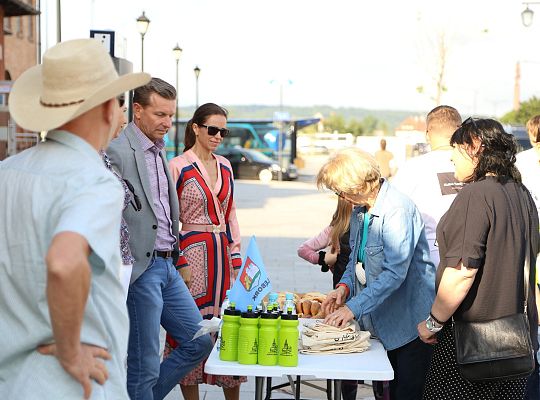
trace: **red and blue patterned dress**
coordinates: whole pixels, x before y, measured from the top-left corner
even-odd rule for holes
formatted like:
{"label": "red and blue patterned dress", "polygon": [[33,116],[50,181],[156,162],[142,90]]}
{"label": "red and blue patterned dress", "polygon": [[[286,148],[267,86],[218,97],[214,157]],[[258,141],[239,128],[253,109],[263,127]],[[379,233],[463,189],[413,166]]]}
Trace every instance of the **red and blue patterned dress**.
{"label": "red and blue patterned dress", "polygon": [[[234,280],[234,270],[238,270],[241,266],[240,242],[241,238],[235,210],[235,204],[233,199],[234,183],[232,168],[228,160],[221,156],[214,155],[217,165],[217,179],[215,185],[211,187],[210,178],[202,163],[191,149],[171,160],[169,165],[172,177],[176,184],[180,213],[180,224],[213,225],[226,226],[225,232],[204,232],[180,229],[179,247],[183,254],[178,261],[178,267],[190,266],[192,275],[190,291],[204,319],[209,319],[220,314],[220,307],[225,297],[226,290],[231,288]],[[193,385],[202,383],[213,384],[224,387],[234,387],[245,381],[245,378],[234,378],[230,376],[217,376],[204,374],[204,361],[181,381],[181,385]],[[166,355],[178,344],[168,335],[165,351]]]}

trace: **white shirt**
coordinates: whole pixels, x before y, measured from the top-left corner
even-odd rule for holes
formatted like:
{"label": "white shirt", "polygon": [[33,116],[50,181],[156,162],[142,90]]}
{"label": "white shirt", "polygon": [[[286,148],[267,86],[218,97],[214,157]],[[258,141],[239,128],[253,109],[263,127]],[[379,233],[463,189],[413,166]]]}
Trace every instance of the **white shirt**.
{"label": "white shirt", "polygon": [[516,157],[516,164],[522,176],[522,182],[530,192],[536,204],[537,208],[540,214],[540,157],[534,148],[518,153]]}
{"label": "white shirt", "polygon": [[451,161],[451,150],[437,150],[408,160],[398,171],[392,182],[397,189],[411,198],[419,209],[425,225],[425,231],[428,242],[433,263],[438,267],[439,261],[439,255],[436,243],[436,228],[440,219],[450,206],[459,190],[464,186],[454,178],[454,167]]}

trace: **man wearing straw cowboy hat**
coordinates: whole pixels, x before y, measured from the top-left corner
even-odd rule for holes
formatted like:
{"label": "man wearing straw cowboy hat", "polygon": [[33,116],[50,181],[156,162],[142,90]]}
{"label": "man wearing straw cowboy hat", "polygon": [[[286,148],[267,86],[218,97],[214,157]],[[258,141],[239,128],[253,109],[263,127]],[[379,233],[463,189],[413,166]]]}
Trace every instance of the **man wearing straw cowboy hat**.
{"label": "man wearing straw cowboy hat", "polygon": [[119,77],[106,50],[94,39],[81,39],[61,43],[48,50],[43,56],[43,64],[30,68],[15,82],[9,100],[10,112],[18,125],[29,131],[48,131],[45,142],[5,160],[0,167],[0,307],[0,399],[74,399],[79,398],[106,399],[127,399],[125,362],[129,325],[122,287],[118,278],[121,262],[119,248],[119,232],[123,198],[122,186],[104,165],[98,151],[106,148],[117,125],[120,111],[116,97],[149,81],[149,74],[129,74]]}

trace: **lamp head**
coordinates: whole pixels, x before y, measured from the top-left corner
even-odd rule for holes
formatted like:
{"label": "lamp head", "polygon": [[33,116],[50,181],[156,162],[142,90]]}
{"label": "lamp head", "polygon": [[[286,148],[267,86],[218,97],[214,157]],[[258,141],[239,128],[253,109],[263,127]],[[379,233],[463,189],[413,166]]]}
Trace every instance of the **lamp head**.
{"label": "lamp head", "polygon": [[145,35],[148,29],[150,22],[150,21],[146,16],[144,10],[141,16],[137,18],[137,25],[139,33],[143,36]]}

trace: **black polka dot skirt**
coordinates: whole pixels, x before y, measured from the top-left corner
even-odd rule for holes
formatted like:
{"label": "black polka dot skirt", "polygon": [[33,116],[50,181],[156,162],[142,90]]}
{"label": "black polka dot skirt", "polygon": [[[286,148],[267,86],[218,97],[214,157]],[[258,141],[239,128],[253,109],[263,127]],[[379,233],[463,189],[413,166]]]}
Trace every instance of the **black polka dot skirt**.
{"label": "black polka dot skirt", "polygon": [[433,354],[425,385],[423,399],[426,400],[441,400],[445,399],[452,400],[523,400],[525,396],[526,384],[527,378],[520,379],[481,383],[471,383],[461,377],[458,371],[453,331],[450,323],[438,333],[438,344],[435,345]]}

